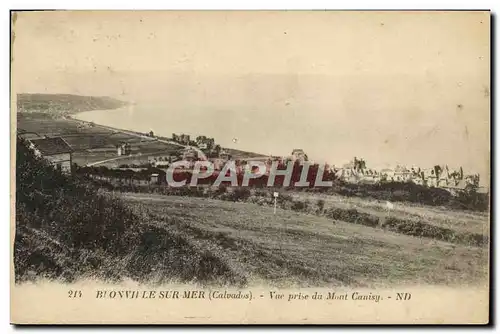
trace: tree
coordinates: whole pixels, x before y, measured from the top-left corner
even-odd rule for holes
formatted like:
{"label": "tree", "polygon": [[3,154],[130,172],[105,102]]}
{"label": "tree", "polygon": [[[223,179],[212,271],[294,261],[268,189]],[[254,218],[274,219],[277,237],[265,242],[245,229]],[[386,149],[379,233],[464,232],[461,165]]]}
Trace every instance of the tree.
{"label": "tree", "polygon": [[217,145],[215,145],[214,149],[214,153],[218,156],[219,156],[222,148],[221,147],[218,143]]}

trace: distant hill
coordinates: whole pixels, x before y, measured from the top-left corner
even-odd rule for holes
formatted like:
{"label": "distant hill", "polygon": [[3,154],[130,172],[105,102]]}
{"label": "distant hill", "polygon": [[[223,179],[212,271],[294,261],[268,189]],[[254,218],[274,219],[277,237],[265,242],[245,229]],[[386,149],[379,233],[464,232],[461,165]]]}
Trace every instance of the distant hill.
{"label": "distant hill", "polygon": [[85,111],[105,109],[116,109],[128,105],[128,103],[110,97],[102,96],[86,96],[67,94],[17,94],[17,112],[39,112],[63,115],[72,114]]}

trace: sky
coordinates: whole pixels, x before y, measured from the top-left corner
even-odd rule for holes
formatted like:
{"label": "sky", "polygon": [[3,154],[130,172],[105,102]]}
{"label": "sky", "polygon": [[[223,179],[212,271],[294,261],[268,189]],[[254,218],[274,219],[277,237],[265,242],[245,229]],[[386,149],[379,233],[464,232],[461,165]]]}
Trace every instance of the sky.
{"label": "sky", "polygon": [[18,14],[13,28],[12,85],[14,92],[48,93],[68,93],[88,95],[106,95],[137,103],[128,119],[130,128],[146,117],[157,131],[169,134],[173,123],[187,131],[205,131],[216,138],[241,138],[237,148],[277,154],[289,154],[293,148],[303,148],[311,158],[340,165],[355,156],[365,158],[369,166],[378,167],[402,164],[430,167],[436,164],[448,164],[452,167],[463,166],[466,171],[489,175],[490,137],[490,12],[334,12],[328,11],[182,12],[24,12]]}

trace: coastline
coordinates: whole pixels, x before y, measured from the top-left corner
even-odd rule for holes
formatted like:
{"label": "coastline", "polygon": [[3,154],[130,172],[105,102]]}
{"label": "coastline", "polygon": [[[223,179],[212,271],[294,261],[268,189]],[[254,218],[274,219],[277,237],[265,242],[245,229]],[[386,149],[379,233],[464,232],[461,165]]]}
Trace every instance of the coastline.
{"label": "coastline", "polygon": [[99,109],[84,111],[68,115],[66,118],[79,122],[90,123],[94,124],[94,125],[116,131],[124,132],[141,133],[135,129],[129,129],[118,127],[113,125],[103,124],[103,122],[97,122],[92,120],[87,117],[81,117],[87,115],[91,113],[103,113],[108,112],[125,111],[123,106],[122,108],[110,109]]}
{"label": "coastline", "polygon": [[[143,125],[142,127],[136,122],[133,128],[124,124],[117,124],[116,120],[123,119],[122,123],[126,123],[128,117],[129,119],[135,111],[136,104],[129,104],[120,108],[110,109],[98,109],[85,111],[71,114],[67,117],[79,122],[93,123],[93,124],[111,131],[119,132],[135,136],[139,136],[145,139],[151,140],[151,137],[145,135],[152,129],[147,125]],[[479,187],[481,192],[490,192],[489,178],[482,175],[481,174]],[[155,132],[155,137],[161,141],[165,141],[167,143],[186,147],[185,146],[172,141],[168,135]],[[248,153],[253,151],[251,150],[237,149],[221,144],[225,150],[234,150]],[[112,116],[108,119],[105,117],[111,113],[123,113],[125,116],[121,118]],[[203,133],[191,133],[188,131],[182,131],[182,133],[186,133],[192,136],[203,135]],[[265,157],[265,154],[255,153],[255,156]],[[177,131],[172,132],[177,133]]]}

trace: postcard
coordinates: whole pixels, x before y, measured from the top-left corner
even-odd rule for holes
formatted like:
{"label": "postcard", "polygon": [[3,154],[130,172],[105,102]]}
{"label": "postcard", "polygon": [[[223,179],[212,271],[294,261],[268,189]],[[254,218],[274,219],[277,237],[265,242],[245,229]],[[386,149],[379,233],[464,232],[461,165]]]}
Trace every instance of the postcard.
{"label": "postcard", "polygon": [[487,11],[11,11],[11,322],[15,324],[487,324],[490,320],[490,129],[491,13]]}

